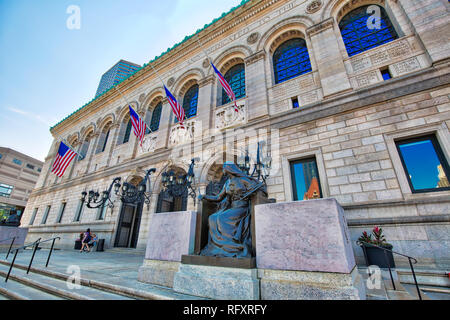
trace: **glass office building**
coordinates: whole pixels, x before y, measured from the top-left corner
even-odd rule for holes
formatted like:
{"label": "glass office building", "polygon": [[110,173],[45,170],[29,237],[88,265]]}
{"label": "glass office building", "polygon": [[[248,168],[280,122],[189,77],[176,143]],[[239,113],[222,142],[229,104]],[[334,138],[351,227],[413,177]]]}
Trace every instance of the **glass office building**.
{"label": "glass office building", "polygon": [[116,64],[102,76],[101,80],[96,93],[96,97],[100,95],[107,90],[113,86],[119,83],[126,78],[141,68],[141,66],[124,60],[121,60]]}

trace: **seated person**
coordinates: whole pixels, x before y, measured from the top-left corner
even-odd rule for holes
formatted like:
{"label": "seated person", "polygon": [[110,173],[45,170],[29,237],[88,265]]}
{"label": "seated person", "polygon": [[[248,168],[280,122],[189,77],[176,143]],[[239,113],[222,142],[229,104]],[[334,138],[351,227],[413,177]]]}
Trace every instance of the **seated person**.
{"label": "seated person", "polygon": [[93,234],[89,243],[88,244],[90,248],[91,246],[91,248],[95,245],[97,244],[98,240],[98,238],[96,234]]}

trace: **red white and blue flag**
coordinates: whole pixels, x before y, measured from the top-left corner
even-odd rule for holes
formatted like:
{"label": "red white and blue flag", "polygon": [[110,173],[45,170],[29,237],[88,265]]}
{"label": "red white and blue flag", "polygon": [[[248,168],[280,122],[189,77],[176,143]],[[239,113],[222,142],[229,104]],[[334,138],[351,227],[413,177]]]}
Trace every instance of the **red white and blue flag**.
{"label": "red white and blue flag", "polygon": [[238,112],[239,112],[238,107],[236,101],[236,97],[230,85],[229,84],[220,72],[214,65],[211,61],[211,64],[214,70],[218,77],[220,83],[227,94],[229,96],[230,100],[234,102],[235,111]]}
{"label": "red white and blue flag", "polygon": [[129,106],[130,116],[133,129],[136,136],[140,142],[141,147],[145,136],[145,135],[147,127],[145,123],[139,116],[132,108],[133,107]]}
{"label": "red white and blue flag", "polygon": [[75,152],[70,148],[62,142],[61,142],[54,162],[52,168],[51,172],[55,174],[59,177],[62,177],[64,174],[66,169],[77,154],[76,152]]}
{"label": "red white and blue flag", "polygon": [[170,104],[173,111],[179,122],[181,127],[184,128],[183,122],[185,117],[185,112],[183,107],[179,104],[175,98],[168,89],[167,89],[165,85],[164,87],[169,104]]}

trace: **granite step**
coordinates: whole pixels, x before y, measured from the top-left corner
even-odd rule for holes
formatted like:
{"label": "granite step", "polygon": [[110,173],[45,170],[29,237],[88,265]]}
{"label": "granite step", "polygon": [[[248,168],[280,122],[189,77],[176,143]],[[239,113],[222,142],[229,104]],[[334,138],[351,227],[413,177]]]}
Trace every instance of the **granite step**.
{"label": "granite step", "polygon": [[[42,292],[68,299],[81,300],[128,300],[131,298],[103,291],[98,289],[82,286],[76,289],[74,288],[69,288],[68,284],[66,281],[43,275],[34,273],[32,272],[26,275],[26,271],[18,268],[14,268],[11,273],[9,278],[7,284],[12,280],[20,283],[26,286],[34,288]],[[0,265],[0,277],[5,278],[7,274],[9,267],[5,265]],[[44,294],[41,299],[46,299]]]}
{"label": "granite step", "polygon": [[4,278],[0,277],[0,296],[7,300],[11,299],[12,300],[64,300],[62,297],[51,294],[48,293],[35,288],[16,281],[10,278],[7,283],[4,280]]}
{"label": "granite step", "polygon": [[[80,278],[80,284],[84,287],[88,287],[97,289],[101,291],[116,294],[133,299],[152,300],[206,300],[203,298],[184,294],[176,293],[170,288],[143,283],[136,280],[126,279],[119,279],[112,277],[106,281],[106,280],[83,278]],[[43,268],[38,268],[32,267],[30,270],[30,274],[37,274],[52,278],[61,280],[65,282],[70,276],[67,274]],[[24,270],[28,269],[26,265],[15,263],[14,266],[14,270],[19,269]],[[9,268],[10,262],[5,260],[0,260],[0,266],[3,265]]]}

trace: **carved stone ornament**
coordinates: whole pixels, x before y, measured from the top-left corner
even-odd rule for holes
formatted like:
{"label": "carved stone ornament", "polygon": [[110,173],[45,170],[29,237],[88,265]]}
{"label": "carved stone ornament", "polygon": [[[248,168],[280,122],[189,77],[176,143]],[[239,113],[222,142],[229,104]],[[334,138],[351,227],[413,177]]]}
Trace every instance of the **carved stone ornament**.
{"label": "carved stone ornament", "polygon": [[146,96],[143,92],[139,97],[139,102],[142,103],[144,102]]}
{"label": "carved stone ornament", "polygon": [[171,87],[174,85],[175,79],[172,77],[168,80],[167,84],[170,88]]}
{"label": "carved stone ornament", "polygon": [[238,125],[242,124],[246,122],[246,111],[245,104],[241,104],[243,105],[238,105],[238,112],[236,112],[233,105],[230,105],[224,108],[217,111],[216,114],[215,119],[216,129],[224,129],[234,127]]}
{"label": "carved stone ornament", "polygon": [[184,128],[182,128],[179,124],[172,128],[170,133],[169,140],[170,145],[175,145],[187,143],[193,140],[194,134],[194,128],[195,122],[187,122],[189,123],[184,123]]}
{"label": "carved stone ornament", "polygon": [[247,39],[247,43],[249,44],[253,44],[257,42],[259,38],[259,33],[257,32],[255,32],[251,34]]}
{"label": "carved stone ornament", "polygon": [[209,67],[210,63],[209,65],[209,60],[207,59],[205,59],[202,64],[203,68],[205,68],[205,69]]}
{"label": "carved stone ornament", "polygon": [[142,153],[148,153],[153,152],[156,148],[157,136],[155,135],[147,135],[144,139],[141,149]]}
{"label": "carved stone ornament", "polygon": [[312,14],[316,12],[321,9],[322,5],[323,4],[321,0],[315,0],[313,1],[307,5],[306,11],[308,14]]}

